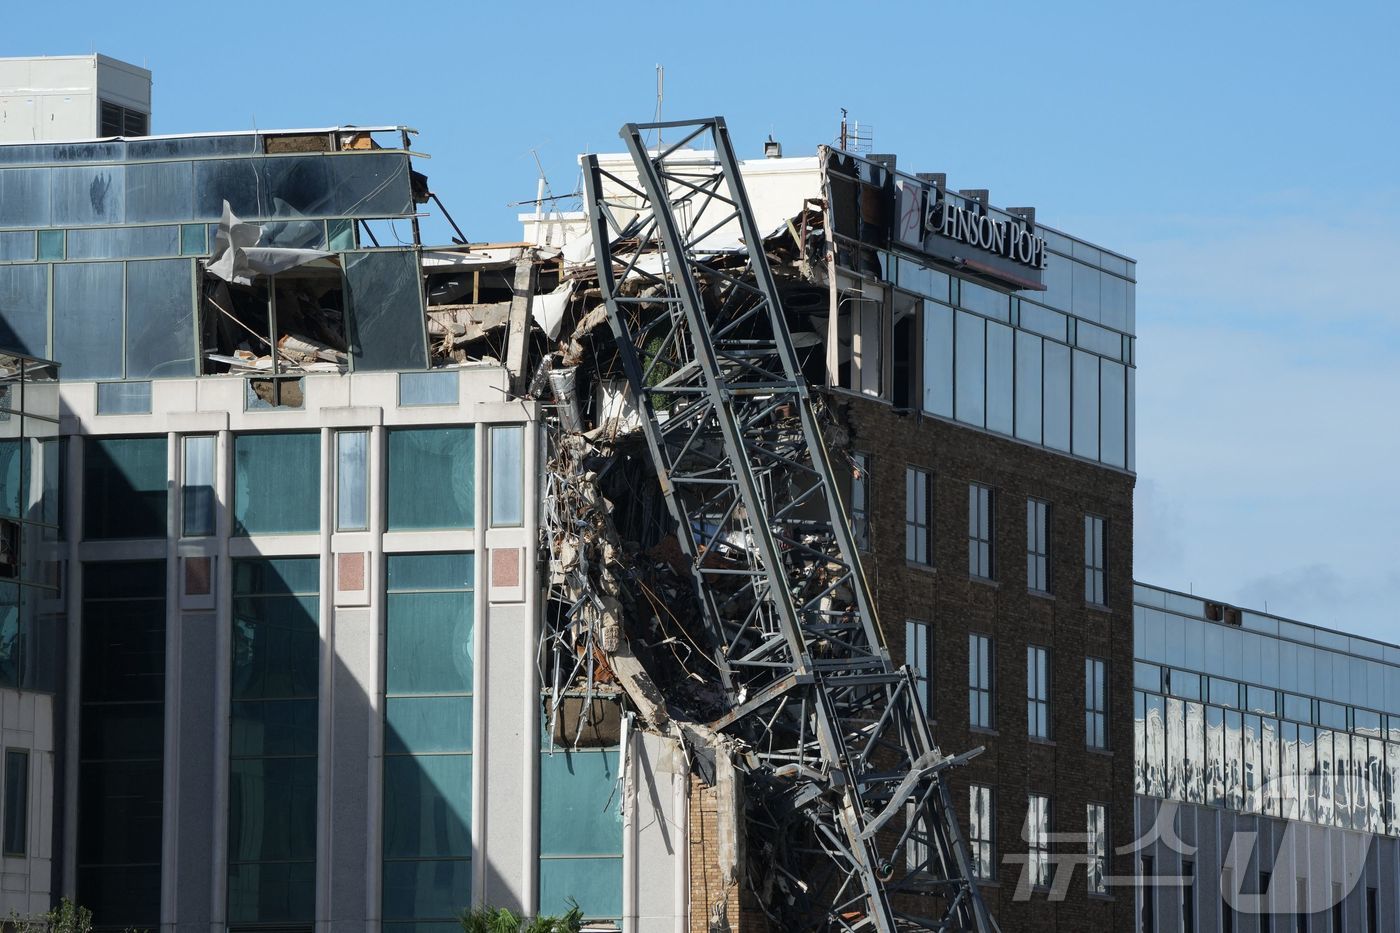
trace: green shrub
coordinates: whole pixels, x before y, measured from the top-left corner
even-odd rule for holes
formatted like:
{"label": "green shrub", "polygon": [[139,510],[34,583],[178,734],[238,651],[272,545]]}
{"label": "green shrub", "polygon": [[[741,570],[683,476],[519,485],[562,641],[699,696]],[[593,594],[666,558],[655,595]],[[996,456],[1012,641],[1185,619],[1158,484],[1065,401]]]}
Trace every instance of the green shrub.
{"label": "green shrub", "polygon": [[463,933],[579,933],[583,920],[583,911],[571,899],[569,910],[561,916],[551,916],[543,915],[532,918],[523,917],[506,908],[479,907],[463,911],[459,918]]}

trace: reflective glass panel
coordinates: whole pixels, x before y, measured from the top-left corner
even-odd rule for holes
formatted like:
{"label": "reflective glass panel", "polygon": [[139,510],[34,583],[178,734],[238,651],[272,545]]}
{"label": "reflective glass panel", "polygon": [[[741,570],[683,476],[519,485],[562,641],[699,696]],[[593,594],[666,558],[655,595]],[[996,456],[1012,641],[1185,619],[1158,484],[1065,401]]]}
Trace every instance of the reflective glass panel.
{"label": "reflective glass panel", "polygon": [[926,411],[946,417],[953,417],[953,386],[954,370],[953,309],[927,300],[924,304],[924,330],[925,352],[923,356],[923,406]]}
{"label": "reflective glass panel", "polygon": [[98,164],[87,164],[70,167],[49,168],[52,188],[52,225],[57,226],[81,226],[124,223],[126,165]]}
{"label": "reflective glass panel", "polygon": [[1100,448],[1103,461],[1113,466],[1126,467],[1126,372],[1123,364],[1101,359],[1100,408]]}
{"label": "reflective glass panel", "polygon": [[1044,396],[1043,417],[1044,443],[1050,447],[1065,451],[1070,450],[1070,401],[1071,395],[1070,348],[1047,340],[1044,344]]}
{"label": "reflective glass panel", "polygon": [[[460,553],[392,554],[386,560],[386,651],[384,759],[384,830],[383,869],[386,889],[386,916],[419,922],[450,921],[464,905],[460,899],[469,888],[471,852],[473,647],[474,643],[473,554]],[[394,885],[393,904],[387,901],[389,884]],[[422,865],[436,866],[430,873],[420,870]]]}
{"label": "reflective glass panel", "polygon": [[491,427],[491,525],[496,526],[517,526],[524,523],[524,450],[525,428],[519,425]]}
{"label": "reflective glass panel", "polygon": [[184,259],[127,262],[126,289],[127,320],[125,334],[126,378],[160,378],[196,375],[196,345],[193,285],[193,261]]}
{"label": "reflective glass panel", "polygon": [[215,530],[215,460],[216,438],[212,435],[201,435],[184,437],[183,502],[183,535],[192,537],[213,535]]}
{"label": "reflective glass panel", "polygon": [[956,314],[956,419],[977,426],[985,426],[985,321],[980,317],[961,311]]}
{"label": "reflective glass panel", "polygon": [[160,436],[135,438],[89,438],[84,441],[84,485],[83,504],[84,538],[91,539],[134,538],[164,538],[166,533],[167,483],[168,467],[166,437]]}
{"label": "reflective glass panel", "polygon": [[348,331],[353,365],[356,370],[424,369],[427,364],[424,307],[420,287],[421,274],[417,253],[410,249],[342,254],[349,318]]}
{"label": "reflective glass panel", "polygon": [[454,370],[439,370],[426,372],[403,372],[399,374],[399,405],[405,407],[413,406],[454,405],[459,401],[458,384],[458,372]]}
{"label": "reflective glass panel", "polygon": [[474,516],[474,434],[471,428],[394,429],[388,433],[387,517],[389,530],[433,528],[472,528]]}
{"label": "reflective glass panel", "polygon": [[48,329],[49,265],[0,265],[0,335],[0,347],[43,358],[48,356]]}
{"label": "reflective glass panel", "polygon": [[368,459],[369,433],[365,431],[342,431],[336,433],[337,455],[337,531],[364,530],[368,528]]}
{"label": "reflective glass panel", "polygon": [[319,432],[278,434],[245,434],[234,437],[234,535],[314,533],[319,530],[321,474]]}
{"label": "reflective glass panel", "polygon": [[62,263],[54,266],[54,356],[60,364],[64,380],[110,379],[122,377],[124,280],[123,263],[100,262],[96,263]]}
{"label": "reflective glass panel", "polygon": [[1083,351],[1073,350],[1073,435],[1072,452],[1081,456],[1097,459],[1099,455],[1100,426],[1099,421],[1099,358]]}
{"label": "reflective glass panel", "polygon": [[1042,438],[1042,363],[1041,338],[1017,330],[1015,340],[1015,437],[1035,443],[1040,443]]}
{"label": "reflective glass panel", "polygon": [[1008,435],[1013,433],[1014,368],[1013,363],[1013,328],[989,321],[986,334],[987,384],[987,428]]}

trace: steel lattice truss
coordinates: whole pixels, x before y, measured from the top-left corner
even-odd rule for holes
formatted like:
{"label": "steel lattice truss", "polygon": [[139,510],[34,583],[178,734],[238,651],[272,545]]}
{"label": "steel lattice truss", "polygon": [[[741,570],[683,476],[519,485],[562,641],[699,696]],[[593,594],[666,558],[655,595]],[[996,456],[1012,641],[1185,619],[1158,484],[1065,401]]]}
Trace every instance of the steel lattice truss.
{"label": "steel lattice truss", "polygon": [[[622,130],[637,176],[604,172],[594,157],[585,160],[586,199],[603,297],[662,485],[705,613],[697,623],[713,648],[731,708],[713,727],[742,739],[748,754],[749,852],[773,874],[758,884],[767,909],[792,929],[880,930],[919,929],[987,931],[996,929],[974,885],[967,852],[946,790],[946,770],[965,758],[945,756],[934,743],[907,670],[895,670],[883,645],[833,473],[723,121],[717,118],[697,122],[627,125]],[[660,130],[679,138],[658,151],[648,151],[642,134]],[[696,142],[714,146],[697,156]]]}

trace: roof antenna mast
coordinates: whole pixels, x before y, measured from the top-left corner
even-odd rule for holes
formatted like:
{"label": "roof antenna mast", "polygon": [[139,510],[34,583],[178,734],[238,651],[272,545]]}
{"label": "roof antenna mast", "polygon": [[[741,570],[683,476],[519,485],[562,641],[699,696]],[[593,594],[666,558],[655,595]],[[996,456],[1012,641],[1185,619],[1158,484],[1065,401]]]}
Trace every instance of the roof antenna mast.
{"label": "roof antenna mast", "polygon": [[664,93],[664,65],[657,63],[656,68],[656,103],[654,121],[657,125],[657,148],[661,149],[662,139],[662,130],[660,126]]}

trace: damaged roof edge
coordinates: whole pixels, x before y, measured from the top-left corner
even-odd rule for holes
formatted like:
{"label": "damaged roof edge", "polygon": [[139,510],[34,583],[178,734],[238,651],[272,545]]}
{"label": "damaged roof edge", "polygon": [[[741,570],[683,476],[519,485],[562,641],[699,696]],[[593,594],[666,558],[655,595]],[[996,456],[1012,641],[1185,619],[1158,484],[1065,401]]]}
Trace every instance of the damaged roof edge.
{"label": "damaged roof edge", "polygon": [[419,135],[417,128],[401,125],[359,126],[355,125],[339,125],[330,127],[308,128],[274,129],[251,128],[246,130],[158,134],[145,136],[130,136],[90,137],[61,140],[21,140],[0,142],[0,146],[58,145],[117,141],[201,138],[217,137],[299,135],[339,132],[373,133],[380,132],[404,132]]}

